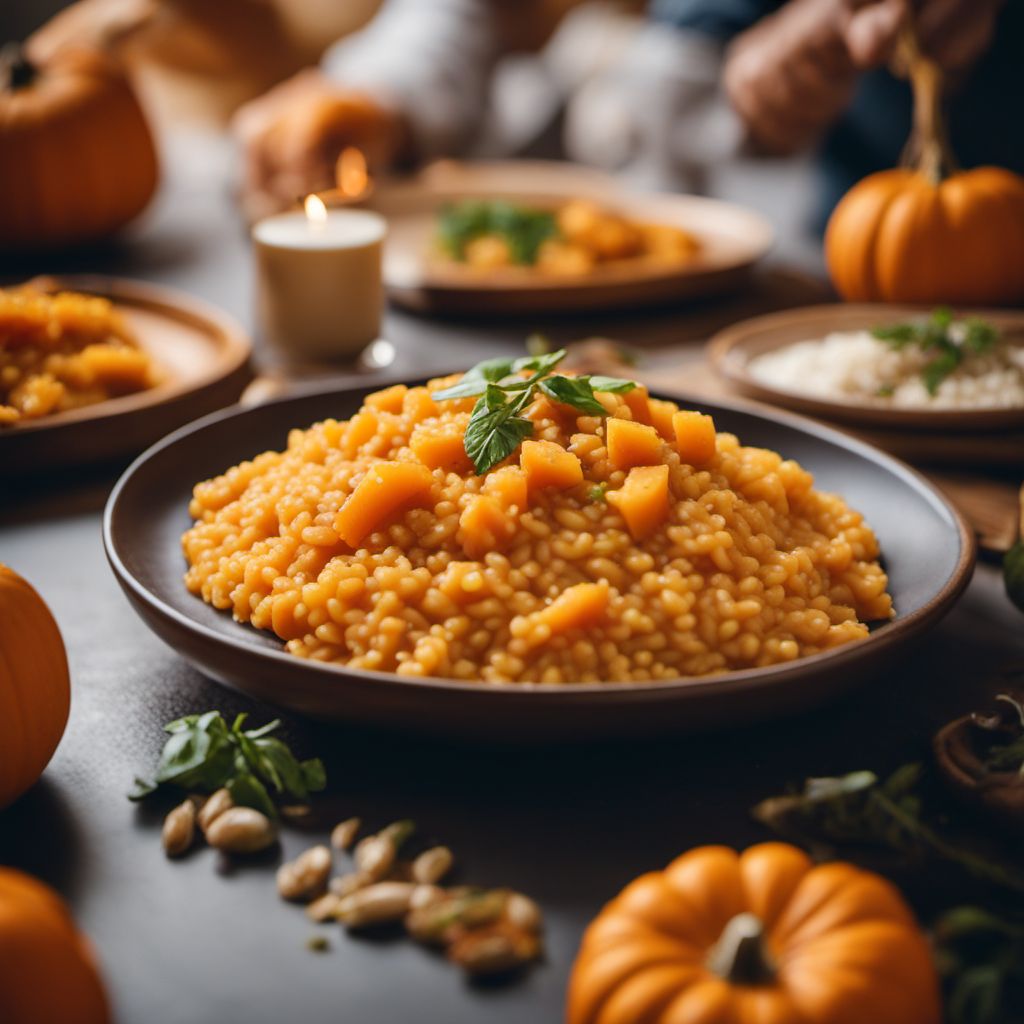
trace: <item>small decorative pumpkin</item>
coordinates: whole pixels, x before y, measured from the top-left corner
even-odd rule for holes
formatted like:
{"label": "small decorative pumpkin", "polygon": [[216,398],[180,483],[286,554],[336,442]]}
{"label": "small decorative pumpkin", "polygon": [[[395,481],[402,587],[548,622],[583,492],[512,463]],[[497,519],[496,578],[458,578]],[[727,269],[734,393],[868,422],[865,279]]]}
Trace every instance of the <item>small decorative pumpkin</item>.
{"label": "small decorative pumpkin", "polygon": [[68,663],[60,632],[47,606],[32,586],[12,570],[0,564],[0,729],[4,730],[0,744],[0,808],[7,806],[37,781],[51,758],[63,734],[69,712],[70,690]]}
{"label": "small decorative pumpkin", "polygon": [[569,982],[567,1024],[824,1024],[939,1024],[941,1017],[938,981],[925,939],[899,893],[885,879],[842,862],[814,866],[805,853],[785,843],[765,843],[739,853],[719,845],[695,849],[677,859],[664,871],[641,875],[605,907],[586,932]]}
{"label": "small decorative pumpkin", "polygon": [[111,1018],[107,996],[89,945],[77,931],[68,910],[56,893],[35,879],[12,869],[0,868],[0,1019],[6,1024],[107,1024]]}
{"label": "small decorative pumpkin", "polygon": [[992,165],[959,172],[947,140],[940,108],[941,74],[935,63],[921,56],[909,35],[904,49],[914,94],[914,129],[905,166],[872,174],[855,185],[840,201],[831,216],[825,236],[826,261],[836,290],[848,301],[1006,305],[1024,300],[1024,178]]}
{"label": "small decorative pumpkin", "polygon": [[130,85],[114,60],[96,50],[63,49],[37,67],[17,47],[5,50],[0,63],[0,250],[54,248],[95,240],[115,232],[142,211],[154,193],[158,177],[156,153],[148,125]]}

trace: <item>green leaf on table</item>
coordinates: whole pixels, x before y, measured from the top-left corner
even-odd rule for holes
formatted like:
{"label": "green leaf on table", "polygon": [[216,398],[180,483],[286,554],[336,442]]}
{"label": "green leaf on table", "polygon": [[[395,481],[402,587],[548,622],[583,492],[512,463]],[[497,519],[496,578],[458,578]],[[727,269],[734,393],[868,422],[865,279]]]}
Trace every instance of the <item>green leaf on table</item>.
{"label": "green leaf on table", "polygon": [[1024,539],[1017,541],[1009,550],[1004,557],[1003,564],[1003,580],[1006,593],[1012,603],[1020,610],[1024,612]]}
{"label": "green leaf on table", "polygon": [[317,758],[299,762],[285,742],[271,735],[281,724],[277,719],[253,730],[244,730],[246,715],[238,715],[230,727],[219,712],[213,711],[200,715],[190,715],[169,723],[164,729],[170,734],[161,753],[153,783],[137,778],[130,798],[141,799],[163,786],[172,786],[189,791],[209,793],[226,786],[237,804],[254,807],[271,816],[276,814],[271,793],[303,802],[308,801],[310,793],[325,788],[326,780],[323,764]]}

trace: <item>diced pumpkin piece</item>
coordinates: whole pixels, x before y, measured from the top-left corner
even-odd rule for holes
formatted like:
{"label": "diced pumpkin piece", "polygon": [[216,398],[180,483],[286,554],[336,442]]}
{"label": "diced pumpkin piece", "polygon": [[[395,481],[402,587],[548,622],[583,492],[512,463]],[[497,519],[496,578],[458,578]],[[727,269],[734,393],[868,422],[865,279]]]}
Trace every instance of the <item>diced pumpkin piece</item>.
{"label": "diced pumpkin piece", "polygon": [[525,510],[527,506],[528,491],[526,474],[520,467],[512,466],[506,466],[487,475],[484,482],[483,489],[484,493],[491,495],[506,509],[516,508],[520,510]]}
{"label": "diced pumpkin piece", "polygon": [[673,423],[676,445],[681,461],[691,465],[700,465],[709,461],[716,453],[716,432],[712,417],[695,411],[679,411],[673,415]]}
{"label": "diced pumpkin piece", "polygon": [[334,531],[352,548],[356,548],[366,536],[401,509],[429,495],[433,479],[432,473],[426,466],[412,462],[378,462],[371,467],[338,511],[334,520]]}
{"label": "diced pumpkin piece", "polygon": [[417,459],[426,466],[461,473],[468,472],[472,464],[466,453],[464,444],[465,422],[447,420],[443,422],[434,422],[418,425],[414,430],[410,439],[410,446]]}
{"label": "diced pumpkin piece", "polygon": [[546,487],[567,488],[583,482],[583,468],[577,456],[553,442],[542,440],[525,440],[521,445],[520,465],[525,474],[529,491],[533,491]]}
{"label": "diced pumpkin piece", "polygon": [[651,423],[664,440],[672,442],[676,439],[672,420],[674,415],[678,410],[678,406],[673,402],[656,399],[649,399],[649,405],[651,417]]}
{"label": "diced pumpkin piece", "polygon": [[496,498],[490,495],[478,494],[473,497],[460,515],[457,539],[465,552],[472,558],[481,558],[489,552],[504,546],[515,533],[515,522],[502,507]]}
{"label": "diced pumpkin piece", "polygon": [[403,413],[408,414],[414,422],[419,422],[438,415],[440,411],[439,406],[434,401],[428,389],[424,387],[415,387],[408,390],[403,397],[402,408]]}
{"label": "diced pumpkin piece", "polygon": [[350,421],[342,442],[343,451],[348,458],[354,458],[358,452],[359,448],[375,436],[378,429],[378,418],[374,411],[364,410],[355,414]]}
{"label": "diced pumpkin piece", "polygon": [[391,387],[369,394],[365,399],[364,404],[368,407],[380,411],[398,414],[402,411],[404,399],[408,389],[406,385],[397,384]]}
{"label": "diced pumpkin piece", "polygon": [[667,518],[669,511],[669,467],[665,465],[638,467],[631,469],[622,488],[606,493],[606,501],[622,515],[633,538],[639,540],[645,538],[655,531]]}
{"label": "diced pumpkin piece", "polygon": [[649,425],[613,417],[606,421],[606,443],[610,460],[615,467],[621,469],[629,469],[636,466],[650,466],[662,463],[662,441],[655,429]]}
{"label": "diced pumpkin piece", "polygon": [[586,629],[599,623],[606,613],[610,596],[610,586],[605,580],[597,583],[580,583],[568,588],[548,606],[536,613],[536,619],[550,628],[552,635],[557,635],[573,629]]}
{"label": "diced pumpkin piece", "polygon": [[649,394],[646,387],[639,385],[631,390],[621,395],[622,400],[630,410],[633,421],[644,424],[651,424],[652,420],[649,402]]}

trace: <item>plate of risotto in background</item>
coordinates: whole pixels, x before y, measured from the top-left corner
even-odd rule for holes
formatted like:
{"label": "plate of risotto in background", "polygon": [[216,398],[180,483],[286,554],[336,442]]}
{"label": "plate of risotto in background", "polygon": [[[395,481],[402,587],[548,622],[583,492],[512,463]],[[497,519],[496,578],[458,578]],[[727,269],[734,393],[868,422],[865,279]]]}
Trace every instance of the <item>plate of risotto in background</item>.
{"label": "plate of risotto in background", "polygon": [[865,444],[798,418],[722,404],[678,405],[625,380],[561,374],[556,354],[482,363],[461,377],[365,390],[313,391],[250,409],[223,411],[177,432],[142,455],[114,488],[104,517],[105,545],[114,572],[134,607],[155,632],[212,677],[271,703],[315,716],[491,739],[639,733],[738,721],[820,703],[891,659],[899,647],[941,617],[966,585],[974,559],[974,539],[950,504],[916,472]]}
{"label": "plate of risotto in background", "polygon": [[179,292],[130,281],[86,276],[40,277],[20,286],[0,290],[0,466],[9,471],[34,472],[133,455],[184,422],[236,401],[249,378],[250,343],[241,327],[225,314]]}
{"label": "plate of risotto in background", "polygon": [[412,308],[437,312],[505,312],[514,313],[632,307],[713,294],[737,286],[772,245],[772,228],[760,215],[735,205],[701,197],[626,192],[615,179],[599,172],[540,162],[461,164],[446,160],[429,168],[411,182],[386,184],[375,192],[372,204],[389,219],[389,235],[385,253],[384,277],[391,299]]}
{"label": "plate of risotto in background", "polygon": [[1024,313],[1008,310],[960,310],[877,304],[839,304],[812,307],[762,316],[731,326],[712,339],[709,352],[716,369],[745,395],[840,422],[917,431],[970,432],[1024,431]]}

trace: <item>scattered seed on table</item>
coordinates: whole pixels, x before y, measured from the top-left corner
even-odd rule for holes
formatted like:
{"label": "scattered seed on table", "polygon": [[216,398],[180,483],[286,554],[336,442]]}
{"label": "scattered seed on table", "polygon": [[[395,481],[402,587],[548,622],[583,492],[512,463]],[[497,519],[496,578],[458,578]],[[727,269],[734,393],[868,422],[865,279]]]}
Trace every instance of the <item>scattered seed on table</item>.
{"label": "scattered seed on table", "polygon": [[307,849],[294,860],[283,864],[277,870],[276,879],[279,894],[285,900],[305,901],[322,894],[326,888],[332,865],[332,856],[329,848],[323,844]]}
{"label": "scattered seed on table", "polygon": [[357,817],[352,817],[336,825],[331,834],[330,841],[332,846],[340,851],[348,850],[352,845],[361,826],[361,820]]}
{"label": "scattered seed on table", "polygon": [[167,856],[172,857],[180,856],[190,849],[195,839],[196,809],[192,799],[187,799],[168,813],[164,821],[162,831],[162,843]]}
{"label": "scattered seed on table", "polygon": [[272,845],[276,838],[276,832],[274,826],[266,816],[253,808],[245,807],[231,807],[217,816],[207,829],[206,838],[210,845],[219,850],[231,853],[255,853]]}

